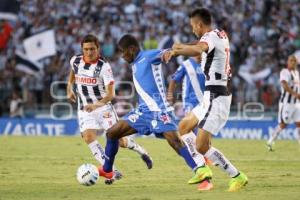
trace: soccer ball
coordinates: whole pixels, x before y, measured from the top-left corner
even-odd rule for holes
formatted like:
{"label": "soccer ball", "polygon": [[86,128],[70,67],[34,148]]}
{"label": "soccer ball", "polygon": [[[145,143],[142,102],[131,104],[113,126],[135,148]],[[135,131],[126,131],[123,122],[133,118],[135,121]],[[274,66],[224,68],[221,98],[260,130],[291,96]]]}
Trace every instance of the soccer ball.
{"label": "soccer ball", "polygon": [[96,166],[92,164],[90,164],[86,163],[88,164],[83,164],[78,168],[76,176],[79,183],[86,186],[90,186],[95,184],[99,178],[99,175],[98,170]]}

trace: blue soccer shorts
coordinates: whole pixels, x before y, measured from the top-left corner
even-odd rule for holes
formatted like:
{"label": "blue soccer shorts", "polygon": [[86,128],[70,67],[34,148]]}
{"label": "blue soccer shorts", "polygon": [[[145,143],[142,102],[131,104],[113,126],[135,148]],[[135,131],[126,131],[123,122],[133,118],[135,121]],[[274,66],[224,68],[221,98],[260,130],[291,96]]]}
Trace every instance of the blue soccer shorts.
{"label": "blue soccer shorts", "polygon": [[126,114],[123,118],[131,127],[137,130],[138,134],[144,135],[148,135],[152,133],[154,133],[157,137],[161,137],[164,132],[176,131],[178,130],[176,121],[173,112],[154,112],[150,111],[142,112],[138,109],[136,109]]}

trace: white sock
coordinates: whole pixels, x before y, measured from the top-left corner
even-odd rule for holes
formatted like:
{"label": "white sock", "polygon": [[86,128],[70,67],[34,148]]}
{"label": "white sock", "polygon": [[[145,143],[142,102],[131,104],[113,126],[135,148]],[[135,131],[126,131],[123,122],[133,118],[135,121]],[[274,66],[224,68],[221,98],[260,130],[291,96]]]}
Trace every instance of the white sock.
{"label": "white sock", "polygon": [[[105,161],[105,152],[101,145],[96,139],[95,141],[94,141],[89,144],[88,145],[95,159],[103,166]],[[114,171],[117,170],[113,165],[113,169]]]}
{"label": "white sock", "polygon": [[298,135],[298,142],[300,146],[300,127],[298,127],[296,128]]}
{"label": "white sock", "polygon": [[104,165],[105,159],[105,152],[101,145],[99,144],[97,140],[94,141],[89,144],[88,145],[93,155],[98,162],[102,165]]}
{"label": "white sock", "polygon": [[127,141],[127,148],[136,152],[141,155],[146,154],[148,154],[146,150],[134,141],[133,139],[129,137],[125,137],[125,138]]}
{"label": "white sock", "polygon": [[275,129],[268,141],[267,144],[272,145],[272,143],[276,140],[282,129],[279,125],[275,128]]}
{"label": "white sock", "polygon": [[199,153],[196,149],[196,136],[192,131],[188,133],[181,136],[182,141],[184,142],[190,154],[197,166],[197,167],[204,166],[205,164],[205,160],[202,154]]}
{"label": "white sock", "polygon": [[218,166],[224,171],[231,177],[234,177],[238,175],[239,173],[239,172],[225,156],[217,149],[213,147],[212,147],[205,153],[204,157],[205,156],[210,160],[212,161],[214,165]]}

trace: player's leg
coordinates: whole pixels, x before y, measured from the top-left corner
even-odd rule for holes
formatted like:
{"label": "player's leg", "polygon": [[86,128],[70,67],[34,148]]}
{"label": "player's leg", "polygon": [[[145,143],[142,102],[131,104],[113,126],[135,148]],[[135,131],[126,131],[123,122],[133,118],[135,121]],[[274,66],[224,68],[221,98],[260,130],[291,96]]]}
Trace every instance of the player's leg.
{"label": "player's leg", "polygon": [[268,140],[267,143],[267,147],[269,151],[273,151],[273,144],[274,142],[277,138],[281,132],[286,126],[287,123],[285,122],[289,121],[289,120],[291,113],[291,108],[290,110],[289,105],[285,105],[280,102],[279,104],[278,115],[278,124],[274,130],[272,134]]}
{"label": "player's leg", "polygon": [[204,156],[197,151],[196,148],[196,136],[194,132],[193,132],[198,123],[198,119],[193,112],[190,112],[180,121],[179,126],[179,132],[181,136],[182,141],[184,142],[188,149],[193,159],[197,165],[198,166],[194,169],[195,175],[187,182],[190,184],[194,184],[199,183],[203,181],[203,177],[210,179],[212,176],[212,172],[206,164]]}
{"label": "player's leg", "polygon": [[[197,150],[211,161],[212,161],[214,165],[219,167],[222,170],[228,174],[232,179],[230,183],[230,186],[229,191],[235,191],[239,189],[247,183],[247,178],[243,173],[238,171],[234,165],[227,159],[221,151],[216,148],[211,146],[211,133],[200,128],[197,136],[196,145]],[[237,181],[236,182],[233,186],[232,183],[233,181]],[[237,187],[236,184],[240,184]]]}
{"label": "player's leg", "polygon": [[275,141],[283,129],[286,128],[286,124],[284,123],[279,123],[274,130],[271,136],[270,137],[267,142],[267,147],[269,151],[273,151],[274,149],[273,150],[273,145]]}
{"label": "player's leg", "polygon": [[179,122],[178,129],[180,136],[182,140],[185,144],[188,149],[194,160],[197,164],[197,166],[203,166],[205,165],[205,161],[203,155],[199,153],[198,152],[196,149],[196,136],[194,132],[193,131],[197,126],[198,122],[198,118],[195,116],[193,112],[190,112]]}
{"label": "player's leg", "polygon": [[152,159],[146,150],[141,146],[135,142],[133,138],[129,137],[123,137],[119,139],[119,143],[120,147],[127,148],[138,153],[147,166],[148,169],[151,169],[153,165],[153,163]]}
{"label": "player's leg", "polygon": [[105,162],[102,168],[99,169],[100,175],[105,177],[108,178],[112,178],[112,172],[114,160],[119,148],[119,139],[125,136],[127,136],[136,133],[136,130],[130,126],[129,125],[126,121],[122,120],[120,120],[109,129],[107,131],[107,135],[106,133],[107,138],[105,150]]}
{"label": "player's leg", "polygon": [[222,170],[228,174],[232,178],[230,182],[229,191],[236,191],[243,187],[246,183],[247,185],[248,179],[244,173],[238,171],[236,167],[229,161],[221,151],[216,148],[211,146],[212,140],[212,134],[217,134],[220,130],[225,124],[229,116],[231,100],[231,96],[221,96],[213,93],[209,95],[210,100],[209,101],[209,108],[203,115],[205,116],[200,120],[199,127],[199,131],[197,137],[196,143],[196,147],[199,152],[206,157]]}
{"label": "player's leg", "polygon": [[101,145],[98,143],[97,138],[97,131],[102,128],[93,115],[95,111],[91,113],[86,112],[79,109],[78,114],[78,121],[81,134],[82,137],[85,142],[88,146],[92,154],[97,161],[102,165],[104,164],[104,151]]}
{"label": "player's leg", "polygon": [[92,154],[97,161],[102,165],[104,164],[104,159],[105,155],[104,150],[99,142],[98,143],[97,136],[97,130],[95,129],[86,129],[88,130],[84,130],[83,133],[81,133],[83,139],[88,146]]}
{"label": "player's leg", "polygon": [[[196,156],[191,154],[188,149],[180,139],[176,131],[168,131],[170,132],[166,132],[163,134],[165,138],[168,142],[171,147],[181,156],[182,156],[189,167],[194,171],[199,173],[199,174],[188,181],[189,184],[193,184],[201,182],[205,180],[207,180],[211,179],[212,175],[212,173],[210,169],[206,166],[202,155],[203,162],[202,160],[201,165],[200,167],[198,162],[197,164],[193,156]],[[206,185],[204,190],[208,190],[212,189],[213,185],[208,182],[205,182]]]}

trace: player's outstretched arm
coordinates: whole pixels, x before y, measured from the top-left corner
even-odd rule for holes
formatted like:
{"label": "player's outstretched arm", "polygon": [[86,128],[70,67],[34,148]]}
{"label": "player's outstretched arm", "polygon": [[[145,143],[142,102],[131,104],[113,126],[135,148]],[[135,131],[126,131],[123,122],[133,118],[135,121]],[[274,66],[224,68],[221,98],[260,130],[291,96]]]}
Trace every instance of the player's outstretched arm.
{"label": "player's outstretched arm", "polygon": [[75,75],[73,71],[74,70],[71,70],[69,76],[67,86],[67,97],[70,101],[75,103],[76,101],[76,95],[74,93],[72,87],[73,89],[73,85],[75,81]]}
{"label": "player's outstretched arm", "polygon": [[203,42],[201,42],[196,44],[190,45],[191,44],[174,43],[174,45],[172,47],[172,51],[174,51],[174,55],[176,56],[180,55],[192,57],[201,55],[203,53],[201,52],[206,52],[208,50],[208,46],[207,43]]}

